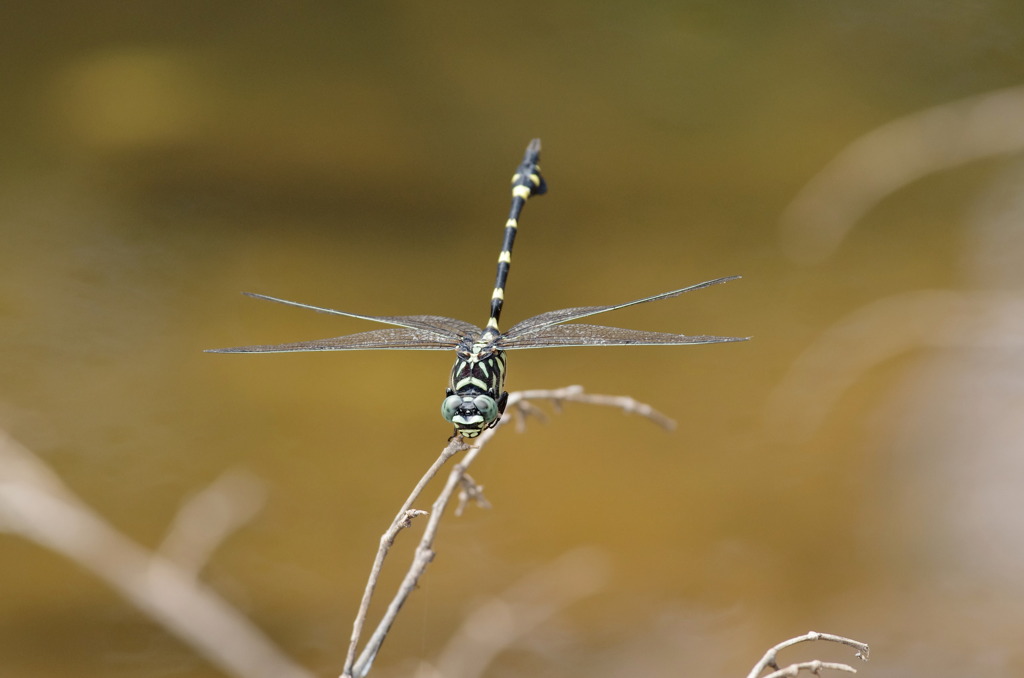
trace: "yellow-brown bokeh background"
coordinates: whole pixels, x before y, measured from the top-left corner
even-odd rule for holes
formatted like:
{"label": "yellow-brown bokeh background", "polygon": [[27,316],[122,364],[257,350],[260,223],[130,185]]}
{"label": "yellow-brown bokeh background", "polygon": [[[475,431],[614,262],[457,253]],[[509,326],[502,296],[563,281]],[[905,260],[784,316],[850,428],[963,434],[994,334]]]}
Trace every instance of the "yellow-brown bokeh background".
{"label": "yellow-brown bokeh background", "polygon": [[[873,204],[831,256],[807,265],[787,256],[779,223],[798,191],[849,144],[894,119],[1024,82],[1024,15],[1016,2],[556,2],[544,3],[40,3],[0,9],[0,426],[47,461],[73,490],[131,538],[156,548],[181,502],[230,469],[243,469],[265,483],[267,504],[217,551],[201,576],[318,676],[336,675],[378,536],[451,431],[438,415],[451,356],[436,351],[241,356],[203,354],[203,348],[331,337],[374,327],[243,298],[247,290],[371,315],[437,313],[483,324],[508,200],[508,179],[530,137],[541,136],[549,194],[530,203],[523,217],[505,308],[505,325],[553,308],[620,302],[727,274],[744,280],[607,317],[608,324],[664,331],[754,336],[746,345],[533,351],[509,354],[509,389],[583,385],[591,392],[632,395],[677,419],[679,429],[667,434],[639,418],[575,404],[520,433],[507,428],[473,470],[494,508],[445,520],[433,564],[377,659],[379,675],[405,675],[437,654],[470,607],[575,547],[592,547],[609,559],[611,574],[601,593],[567,609],[497,661],[489,676],[743,675],[767,646],[811,628],[855,637],[874,646],[866,676],[1021,675],[1024,669],[1024,469],[1021,465],[1024,370],[1014,333],[982,325],[972,339],[911,342],[864,366],[834,399],[816,390],[844,367],[844,350],[802,382],[793,375],[807,351],[828,350],[830,334],[868,313],[856,351],[890,340],[889,326],[870,323],[874,305],[927,289],[959,296],[999,291],[1012,304],[1021,287],[1009,201],[1022,176],[1014,150],[923,176]],[[224,675],[76,565],[14,535],[0,535],[0,674],[26,678]],[[852,660],[846,651],[811,646],[790,657]],[[383,588],[395,585],[413,533],[395,551]],[[912,334],[917,318],[910,310],[887,315]],[[828,404],[809,425],[800,415]]]}

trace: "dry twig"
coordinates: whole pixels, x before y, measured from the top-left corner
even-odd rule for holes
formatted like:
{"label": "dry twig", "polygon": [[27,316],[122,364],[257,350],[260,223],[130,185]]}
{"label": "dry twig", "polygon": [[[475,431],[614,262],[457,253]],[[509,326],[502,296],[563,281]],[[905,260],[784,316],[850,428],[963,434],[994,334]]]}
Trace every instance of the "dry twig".
{"label": "dry twig", "polygon": [[[866,661],[869,657],[869,646],[858,641],[835,635],[810,631],[804,635],[789,639],[769,649],[759,662],[751,670],[747,678],[780,678],[796,676],[802,669],[818,675],[823,669],[838,670],[852,673],[856,673],[856,669],[848,665],[840,663],[824,662],[817,660],[792,664],[782,668],[777,664],[777,655],[781,650],[802,642],[822,640],[844,644],[854,648],[856,657]],[[768,668],[775,670],[765,676],[760,675]]]}
{"label": "dry twig", "polygon": [[[509,406],[514,407],[525,414],[536,414],[540,411],[532,407],[530,400],[550,400],[559,411],[563,402],[576,402],[617,408],[628,414],[637,414],[649,419],[666,430],[674,430],[676,422],[649,405],[627,396],[617,396],[585,393],[582,386],[574,385],[557,389],[546,389],[522,391],[510,394]],[[523,422],[517,422],[517,426]]]}

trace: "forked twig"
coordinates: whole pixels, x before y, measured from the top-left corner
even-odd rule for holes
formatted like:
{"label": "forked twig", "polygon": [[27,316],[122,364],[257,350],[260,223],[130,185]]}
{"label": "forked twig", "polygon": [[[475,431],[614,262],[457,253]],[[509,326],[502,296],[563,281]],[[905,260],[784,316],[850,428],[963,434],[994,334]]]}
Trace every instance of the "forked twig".
{"label": "forked twig", "polygon": [[[789,639],[769,649],[759,662],[751,670],[747,678],[780,678],[796,676],[802,669],[819,675],[822,669],[838,670],[852,673],[856,673],[856,669],[846,664],[829,662],[822,662],[818,660],[793,664],[780,668],[777,662],[778,652],[795,644],[810,641],[822,640],[844,644],[854,648],[856,657],[866,661],[869,657],[869,646],[858,641],[835,635],[810,631],[804,635]],[[775,669],[771,674],[761,675],[767,668]]]}
{"label": "forked twig", "polygon": [[[473,462],[481,450],[493,437],[502,425],[515,417],[505,416],[495,428],[486,429],[470,447],[459,437],[454,438],[419,481],[393,522],[381,538],[381,544],[374,561],[354,624],[342,678],[363,678],[369,671],[376,656],[400,610],[412,592],[434,556],[433,543],[445,510],[458,488],[479,487],[470,480],[466,483],[466,470]],[[398,533],[408,522],[406,515],[428,482],[436,475],[447,460],[461,450],[468,450],[462,461],[453,468],[443,489],[433,504],[429,519],[406,575],[373,633],[367,641],[357,660],[355,656],[366,621],[367,612],[386,556]],[[556,402],[569,401],[614,407],[643,416],[666,428],[674,426],[673,421],[650,406],[628,397],[584,393],[582,386],[571,386],[561,389],[514,392],[509,394],[508,407],[522,416],[529,411],[527,401],[543,399]]]}

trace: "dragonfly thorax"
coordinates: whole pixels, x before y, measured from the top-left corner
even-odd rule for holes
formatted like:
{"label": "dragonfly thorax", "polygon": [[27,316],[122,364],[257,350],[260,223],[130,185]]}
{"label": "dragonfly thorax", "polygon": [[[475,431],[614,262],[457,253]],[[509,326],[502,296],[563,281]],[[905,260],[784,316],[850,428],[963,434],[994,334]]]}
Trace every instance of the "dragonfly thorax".
{"label": "dragonfly thorax", "polygon": [[486,335],[478,340],[465,339],[458,345],[445,400],[442,404],[442,416],[455,425],[455,432],[466,437],[476,437],[486,428],[493,427],[501,417],[507,400],[507,394],[503,389],[506,364],[505,354]]}

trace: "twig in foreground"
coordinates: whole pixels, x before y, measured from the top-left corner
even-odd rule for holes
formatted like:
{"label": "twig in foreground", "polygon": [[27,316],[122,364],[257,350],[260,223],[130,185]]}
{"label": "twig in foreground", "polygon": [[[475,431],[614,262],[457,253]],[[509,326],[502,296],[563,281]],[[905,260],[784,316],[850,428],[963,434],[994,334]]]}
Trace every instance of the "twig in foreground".
{"label": "twig in foreground", "polygon": [[250,474],[238,470],[225,472],[209,486],[196,494],[180,507],[161,545],[157,548],[156,553],[177,564],[183,572],[198,577],[200,571],[211,558],[212,553],[226,538],[251,520],[263,507],[266,493],[263,484]]}
{"label": "twig in foreground", "polygon": [[[376,656],[400,610],[412,592],[434,556],[433,543],[442,517],[457,488],[465,488],[466,469],[471,465],[480,451],[504,424],[514,417],[504,417],[495,428],[488,429],[475,439],[476,444],[470,447],[459,437],[453,438],[417,484],[381,540],[354,624],[342,678],[363,678],[369,671]],[[432,506],[431,515],[407,573],[374,632],[367,641],[357,660],[355,654],[366,621],[366,617],[384,560],[400,529],[408,524],[402,522],[427,483],[436,475],[449,458],[458,452],[469,449],[460,463],[453,468],[444,487]],[[615,396],[584,393],[582,386],[571,386],[560,389],[514,392],[509,394],[508,407],[522,416],[529,411],[528,400],[572,401],[618,408],[626,412],[639,414],[666,428],[673,428],[674,422],[650,406],[627,396]]]}
{"label": "twig in foreground", "polygon": [[[798,663],[781,668],[777,664],[777,654],[781,650],[802,642],[822,640],[844,644],[856,649],[855,656],[865,661],[869,658],[869,646],[858,641],[835,635],[810,631],[804,635],[789,639],[769,649],[759,662],[752,669],[747,678],[782,678],[795,676],[802,670],[807,670],[818,675],[822,669],[838,670],[855,673],[857,669],[845,664],[828,662],[814,661]],[[775,669],[771,674],[760,676],[767,668]]]}

